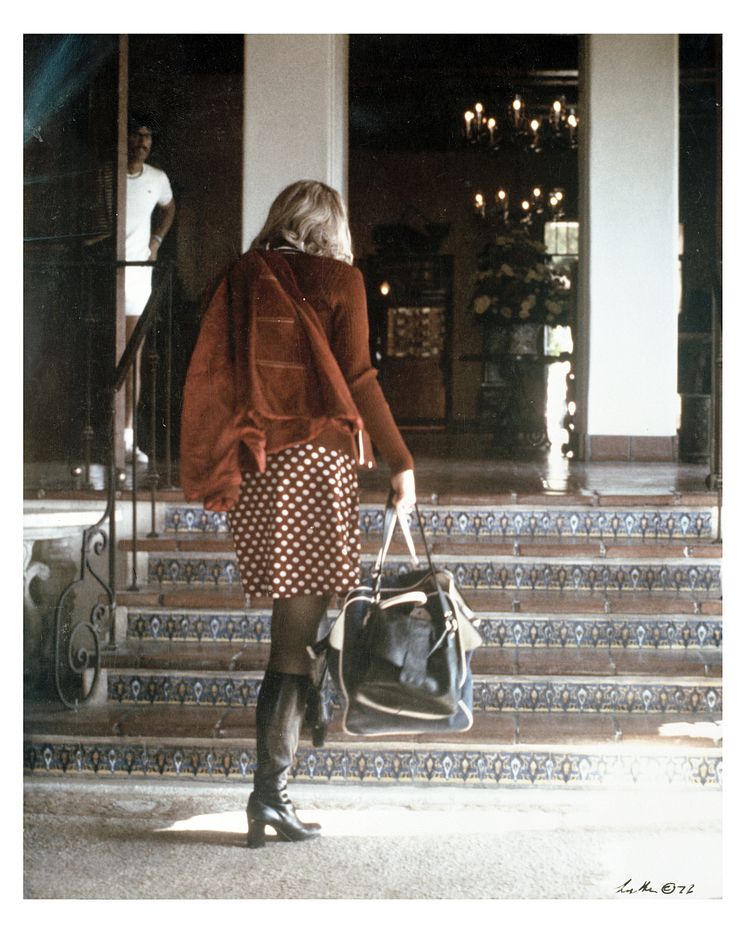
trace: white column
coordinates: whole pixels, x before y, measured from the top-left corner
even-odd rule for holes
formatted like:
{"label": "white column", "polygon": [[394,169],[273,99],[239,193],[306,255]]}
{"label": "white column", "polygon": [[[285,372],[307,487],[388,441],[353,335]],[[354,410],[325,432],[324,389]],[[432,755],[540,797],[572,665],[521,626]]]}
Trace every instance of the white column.
{"label": "white column", "polygon": [[331,185],[347,198],[347,148],[348,126],[347,65],[347,36],[314,33],[310,35],[249,35],[245,36],[243,191],[243,248],[248,249],[250,242],[260,230],[272,200],[287,185],[299,179],[315,179]]}
{"label": "white column", "polygon": [[587,395],[586,434],[591,437],[673,438],[677,431],[678,195],[678,44],[676,35],[592,35],[585,38],[583,80],[585,101],[583,206],[582,211],[585,274]]}

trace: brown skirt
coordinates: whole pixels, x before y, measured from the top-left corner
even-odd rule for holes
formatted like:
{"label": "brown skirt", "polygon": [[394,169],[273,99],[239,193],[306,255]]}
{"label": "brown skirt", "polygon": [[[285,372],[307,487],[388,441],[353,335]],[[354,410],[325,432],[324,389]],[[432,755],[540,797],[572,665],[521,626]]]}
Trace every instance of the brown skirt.
{"label": "brown skirt", "polygon": [[276,598],[303,595],[345,594],[360,583],[360,541],[358,487],[356,463],[346,454],[308,443],[268,456],[265,473],[244,473],[239,499],[229,518],[244,591],[250,595]]}

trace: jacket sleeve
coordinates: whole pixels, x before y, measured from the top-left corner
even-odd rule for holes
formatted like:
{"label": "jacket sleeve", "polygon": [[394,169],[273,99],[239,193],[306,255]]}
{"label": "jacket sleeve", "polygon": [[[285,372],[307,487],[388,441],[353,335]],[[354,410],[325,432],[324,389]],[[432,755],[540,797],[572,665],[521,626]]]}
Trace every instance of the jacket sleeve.
{"label": "jacket sleeve", "polygon": [[369,329],[367,303],[364,281],[360,270],[352,267],[345,267],[343,277],[334,299],[334,315],[330,343],[335,356],[368,432],[393,474],[413,468],[413,459],[398,429],[377,378],[377,371],[372,365],[369,346]]}
{"label": "jacket sleeve", "polygon": [[230,283],[227,276],[220,282],[204,312],[198,338],[188,367],[183,396],[180,445],[180,479],[187,501],[204,500],[205,509],[220,511],[232,508],[237,501],[241,480],[239,460],[240,442],[242,432],[240,411],[237,405],[236,357],[230,307]]}

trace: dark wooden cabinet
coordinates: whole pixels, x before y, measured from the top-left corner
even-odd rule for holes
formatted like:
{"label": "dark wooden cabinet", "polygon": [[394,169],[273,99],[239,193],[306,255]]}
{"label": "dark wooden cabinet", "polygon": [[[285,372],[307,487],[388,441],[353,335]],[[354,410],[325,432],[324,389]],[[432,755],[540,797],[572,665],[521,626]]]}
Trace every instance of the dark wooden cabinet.
{"label": "dark wooden cabinet", "polygon": [[371,330],[371,350],[381,383],[397,423],[404,428],[445,429],[450,419],[450,375],[453,257],[437,255],[397,256],[372,256],[364,262]]}

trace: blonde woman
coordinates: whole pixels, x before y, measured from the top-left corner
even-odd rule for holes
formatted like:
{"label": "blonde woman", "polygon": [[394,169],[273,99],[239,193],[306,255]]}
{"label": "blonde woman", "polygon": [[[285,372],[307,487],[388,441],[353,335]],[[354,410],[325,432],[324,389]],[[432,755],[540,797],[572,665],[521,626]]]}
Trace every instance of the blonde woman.
{"label": "blonde woman", "polygon": [[343,595],[359,583],[360,562],[357,469],[370,464],[369,435],[388,466],[394,503],[407,510],[415,505],[413,460],[395,424],[370,360],[366,298],[362,275],[354,268],[346,209],[338,192],[321,182],[300,180],[283,190],[274,201],[259,236],[219,284],[205,310],[184,389],[180,458],[182,486],[188,501],[203,499],[206,510],[227,511],[246,596],[273,597],[270,657],[256,703],[257,766],[248,806],[249,846],[262,846],[268,824],[284,839],[296,842],[319,834],[320,826],[300,822],[286,789],[305,713],[311,661],[305,647],[316,639],[319,624],[335,594]]}

